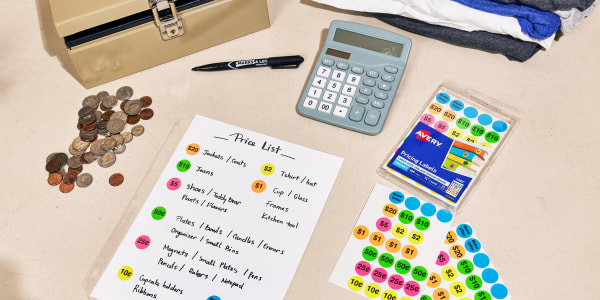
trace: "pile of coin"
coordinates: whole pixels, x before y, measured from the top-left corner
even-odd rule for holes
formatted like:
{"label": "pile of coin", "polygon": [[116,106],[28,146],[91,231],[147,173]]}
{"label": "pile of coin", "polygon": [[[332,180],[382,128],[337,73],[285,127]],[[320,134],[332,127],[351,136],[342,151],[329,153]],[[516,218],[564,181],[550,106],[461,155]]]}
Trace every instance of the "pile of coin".
{"label": "pile of coin", "polygon": [[[78,112],[77,128],[80,134],[73,141],[69,147],[70,158],[66,153],[51,153],[46,160],[46,169],[49,173],[48,183],[53,186],[59,185],[59,190],[64,193],[72,191],[75,185],[83,188],[92,184],[94,178],[88,173],[82,173],[83,166],[97,161],[98,165],[104,168],[108,168],[115,164],[117,156],[126,151],[126,144],[132,141],[134,137],[142,135],[145,127],[136,124],[143,120],[150,120],[154,114],[153,110],[148,107],[152,104],[152,100],[148,95],[137,99],[132,99],[133,91],[131,87],[125,86],[118,89],[115,96],[105,91],[83,98],[82,107]],[[122,174],[116,173],[109,178],[110,185],[117,186],[123,182],[124,178]],[[128,133],[124,131],[127,125],[134,125]],[[120,110],[116,111],[117,106]]]}

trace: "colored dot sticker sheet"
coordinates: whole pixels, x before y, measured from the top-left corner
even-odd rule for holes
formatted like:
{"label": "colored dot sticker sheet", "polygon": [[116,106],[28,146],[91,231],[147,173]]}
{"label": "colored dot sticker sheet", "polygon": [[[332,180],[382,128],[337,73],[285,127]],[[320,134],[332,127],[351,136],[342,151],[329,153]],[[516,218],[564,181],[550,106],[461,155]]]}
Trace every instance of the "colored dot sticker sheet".
{"label": "colored dot sticker sheet", "polygon": [[283,299],[343,162],[341,158],[197,115],[178,145],[153,189],[111,260],[91,293],[90,297],[100,300],[120,300],[153,299],[188,300]]}
{"label": "colored dot sticker sheet", "polygon": [[473,181],[477,178],[490,159],[493,153],[500,145],[509,132],[514,120],[499,112],[494,112],[475,101],[459,95],[441,86],[419,117],[415,125],[396,148],[391,157],[387,159],[383,169],[386,173],[392,175],[391,179],[400,179],[408,182],[429,193],[452,208],[456,208],[460,203],[461,198],[472,185]]}
{"label": "colored dot sticker sheet", "polygon": [[453,216],[450,212],[401,190],[395,190],[380,184],[376,184],[338,261],[330,278],[330,282],[368,298],[394,300],[419,299],[418,297],[428,282],[428,273],[427,269],[436,258],[445,235],[451,227]]}
{"label": "colored dot sticker sheet", "polygon": [[419,300],[440,300],[444,299],[475,300],[492,300],[497,299],[507,300],[512,298],[489,257],[484,250],[481,242],[475,234],[470,223],[464,223],[455,227],[447,233],[444,244],[430,272],[426,289]]}

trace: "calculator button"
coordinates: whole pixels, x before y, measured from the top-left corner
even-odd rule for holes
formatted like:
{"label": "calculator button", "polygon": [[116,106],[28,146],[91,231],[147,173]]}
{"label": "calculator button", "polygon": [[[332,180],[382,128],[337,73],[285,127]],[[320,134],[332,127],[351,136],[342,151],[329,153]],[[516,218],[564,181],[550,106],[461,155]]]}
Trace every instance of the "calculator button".
{"label": "calculator button", "polygon": [[342,83],[337,81],[330,81],[327,87],[328,90],[336,92],[339,92],[342,85]]}
{"label": "calculator button", "polygon": [[362,96],[358,96],[355,98],[356,102],[357,102],[361,104],[367,104],[369,102],[369,98]]}
{"label": "calculator button", "polygon": [[339,106],[336,106],[333,113],[336,116],[340,117],[345,118],[348,111],[348,108]]}
{"label": "calculator button", "polygon": [[367,95],[367,96],[372,94],[373,92],[374,91],[370,88],[360,88],[360,90],[359,90],[361,94],[366,95]]}
{"label": "calculator button", "polygon": [[334,61],[331,59],[325,58],[322,60],[322,64],[329,66],[333,66],[334,65]]}
{"label": "calculator button", "polygon": [[341,71],[335,70],[333,72],[332,79],[342,81],[345,79],[346,73]]}
{"label": "calculator button", "polygon": [[338,104],[344,106],[349,107],[352,101],[352,98],[348,96],[342,95],[341,95],[338,100]]}
{"label": "calculator button", "polygon": [[349,119],[356,122],[361,121],[365,111],[365,108],[362,106],[356,105],[352,107],[349,115]]}
{"label": "calculator button", "polygon": [[364,70],[362,67],[358,66],[353,66],[351,69],[351,71],[354,73],[361,74],[365,71]]}
{"label": "calculator button", "polygon": [[378,122],[381,114],[380,113],[378,110],[369,110],[365,118],[365,123],[368,125],[374,126],[377,125]]}
{"label": "calculator button", "polygon": [[371,87],[375,86],[376,83],[375,80],[371,79],[367,79],[369,78],[363,80],[363,82],[364,85]]}
{"label": "calculator button", "polygon": [[335,102],[335,101],[337,98],[337,93],[333,93],[333,92],[326,91],[322,99],[329,102]]}
{"label": "calculator button", "polygon": [[304,102],[303,105],[304,107],[312,109],[315,109],[317,105],[318,102],[319,101],[308,97],[306,97]]}
{"label": "calculator button", "polygon": [[354,96],[354,95],[356,91],[356,86],[351,85],[347,84],[343,87],[342,93],[350,96]]}
{"label": "calculator button", "polygon": [[391,85],[387,83],[381,83],[378,85],[379,89],[387,91],[391,90]]}
{"label": "calculator button", "polygon": [[385,66],[384,69],[386,72],[394,74],[398,72],[398,68],[394,66]]}
{"label": "calculator button", "polygon": [[323,102],[321,102],[318,109],[319,111],[327,113],[331,113],[331,112],[333,105],[334,104]]}
{"label": "calculator button", "polygon": [[395,79],[395,77],[391,75],[385,74],[383,75],[382,76],[382,80],[389,82],[393,82]]}
{"label": "calculator button", "polygon": [[319,88],[324,88],[327,81],[327,79],[316,76],[313,81],[312,85]]}
{"label": "calculator button", "polygon": [[345,62],[338,62],[336,65],[338,69],[347,70],[349,68],[349,64]]}
{"label": "calculator button", "polygon": [[379,76],[379,72],[372,70],[368,70],[370,71],[367,71],[366,75],[373,78],[378,78]]}
{"label": "calculator button", "polygon": [[388,98],[388,94],[384,92],[378,91],[379,92],[375,92],[374,96],[379,99],[380,99],[384,100]]}
{"label": "calculator button", "polygon": [[351,74],[348,77],[346,82],[350,84],[357,85],[360,83],[361,78],[362,77],[357,75]]}
{"label": "calculator button", "polygon": [[373,100],[371,103],[371,104],[374,108],[378,108],[379,109],[384,108],[385,104],[383,101],[379,100]]}
{"label": "calculator button", "polygon": [[316,88],[317,87],[312,87],[309,89],[308,96],[315,98],[320,98],[322,93],[322,89]]}
{"label": "calculator button", "polygon": [[320,76],[325,77],[325,78],[329,77],[329,76],[331,72],[331,68],[324,67],[320,65],[317,71],[317,75]]}

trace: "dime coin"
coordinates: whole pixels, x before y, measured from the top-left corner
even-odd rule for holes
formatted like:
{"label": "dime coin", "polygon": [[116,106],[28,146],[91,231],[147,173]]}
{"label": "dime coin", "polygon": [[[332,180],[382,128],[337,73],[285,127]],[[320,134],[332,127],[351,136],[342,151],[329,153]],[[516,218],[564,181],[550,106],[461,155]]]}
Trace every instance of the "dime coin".
{"label": "dime coin", "polygon": [[76,169],[80,167],[81,167],[81,162],[79,156],[73,156],[68,159],[68,163],[67,164],[69,168]]}
{"label": "dime coin", "polygon": [[103,155],[98,158],[98,163],[101,167],[106,168],[112,166],[116,161],[116,156],[112,151],[108,151]]}
{"label": "dime coin", "polygon": [[82,106],[85,107],[90,107],[94,109],[94,110],[98,108],[99,103],[99,99],[95,95],[92,95],[85,97],[82,102]]}
{"label": "dime coin", "polygon": [[138,123],[140,120],[140,114],[135,115],[129,116],[127,118],[127,123],[132,125]]}
{"label": "dime coin", "polygon": [[93,181],[93,179],[92,175],[88,173],[84,173],[84,174],[79,175],[76,181],[77,186],[83,188],[87,187],[91,185]]}
{"label": "dime coin", "polygon": [[110,118],[110,120],[114,119],[118,119],[117,118],[121,120],[125,123],[127,122],[127,114],[125,112],[121,111],[114,113]]}
{"label": "dime coin", "polygon": [[84,151],[88,147],[90,143],[88,142],[83,141],[78,137],[73,140],[72,145],[73,149],[77,150],[78,151]]}
{"label": "dime coin", "polygon": [[131,130],[131,132],[133,136],[139,136],[143,134],[144,132],[144,127],[141,125],[135,125]]}
{"label": "dime coin", "polygon": [[95,154],[91,152],[87,152],[83,154],[83,157],[86,163],[88,163],[88,164],[93,162],[97,159]]}
{"label": "dime coin", "polygon": [[125,144],[121,144],[121,145],[115,147],[114,152],[116,154],[121,154],[126,151],[126,146]]}
{"label": "dime coin", "polygon": [[111,136],[100,141],[100,146],[103,150],[107,151],[110,150],[116,146],[116,142]]}
{"label": "dime coin", "polygon": [[45,168],[49,173],[53,173],[58,171],[61,167],[61,163],[58,159],[54,158],[47,162]]}
{"label": "dime coin", "polygon": [[102,115],[102,119],[107,121],[111,119],[111,116],[116,112],[112,110],[109,110],[105,112]]}
{"label": "dime coin", "polygon": [[101,145],[101,141],[98,141],[91,143],[90,148],[91,153],[92,153],[97,156],[103,155],[106,151],[107,150],[102,149]]}
{"label": "dime coin", "polygon": [[124,137],[120,134],[115,134],[110,137],[114,139],[116,143],[115,147],[117,147],[123,144],[124,144]]}
{"label": "dime coin", "polygon": [[141,103],[142,101],[143,107],[147,107],[151,105],[152,103],[152,98],[148,96],[144,96],[140,98]]}
{"label": "dime coin", "polygon": [[142,109],[142,102],[139,100],[129,100],[124,106],[123,111],[128,115],[136,115],[140,113]]}
{"label": "dime coin", "polygon": [[84,153],[85,151],[86,150],[79,151],[73,148],[72,144],[70,147],[69,145],[69,153],[74,156],[78,156]]}
{"label": "dime coin", "polygon": [[55,186],[61,183],[63,177],[60,173],[56,172],[54,173],[50,173],[47,181],[49,185],[54,186]]}
{"label": "dime coin", "polygon": [[107,127],[106,127],[110,133],[115,134],[119,133],[120,132],[124,129],[125,125],[125,123],[120,119],[114,119],[107,122]]}
{"label": "dime coin", "polygon": [[133,89],[131,87],[127,86],[122,86],[124,87],[119,88],[116,93],[116,97],[120,100],[128,100],[132,97],[133,93]]}
{"label": "dime coin", "polygon": [[131,132],[123,132],[122,131],[121,136],[123,136],[124,142],[125,143],[129,143],[133,138],[133,136]]}
{"label": "dime coin", "polygon": [[141,119],[146,120],[148,120],[152,118],[154,114],[153,110],[149,108],[144,108],[140,113],[140,115]]}
{"label": "dime coin", "polygon": [[59,190],[63,193],[67,193],[71,192],[74,188],[74,184],[65,184],[64,181],[59,185]]}
{"label": "dime coin", "polygon": [[113,186],[118,186],[122,184],[124,180],[124,176],[120,173],[115,173],[109,177],[109,184]]}
{"label": "dime coin", "polygon": [[105,98],[109,96],[109,93],[106,91],[102,91],[100,92],[96,95],[99,101],[101,101],[105,99]]}
{"label": "dime coin", "polygon": [[77,179],[77,175],[73,173],[67,172],[68,173],[63,176],[63,183],[68,184],[66,185],[73,184],[74,184]]}

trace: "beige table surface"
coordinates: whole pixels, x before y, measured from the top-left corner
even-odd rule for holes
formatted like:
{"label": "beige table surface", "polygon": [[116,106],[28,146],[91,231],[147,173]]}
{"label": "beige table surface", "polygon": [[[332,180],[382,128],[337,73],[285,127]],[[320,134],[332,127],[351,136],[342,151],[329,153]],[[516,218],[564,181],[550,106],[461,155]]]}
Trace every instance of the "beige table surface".
{"label": "beige table surface", "polygon": [[[328,278],[375,182],[390,184],[374,172],[437,86],[446,79],[493,97],[515,108],[522,120],[482,182],[476,187],[466,208],[457,216],[458,222],[469,219],[515,299],[599,299],[597,278],[600,271],[600,158],[599,84],[600,12],[596,11],[578,29],[525,63],[510,62],[503,56],[458,47],[398,30],[414,42],[409,64],[383,132],[375,137],[362,135],[300,117],[294,109],[331,20],[338,19],[368,24],[392,30],[391,26],[365,16],[327,8],[308,1],[270,0],[271,28],[86,91],[60,64],[65,51],[51,24],[47,1],[1,1],[5,6],[0,12],[0,152],[2,171],[0,183],[0,299],[87,299],[81,282],[145,176],[156,179],[165,161],[152,162],[177,121],[188,122],[195,113],[343,157],[345,162],[285,299],[363,299],[327,282]],[[45,158],[50,152],[65,151],[76,134],[76,114],[84,97],[105,90],[113,93],[122,85],[133,86],[137,96],[152,95],[155,118],[145,123],[146,133],[131,145],[112,168],[86,167],[95,177],[94,185],[64,195],[46,183]],[[300,54],[307,59],[298,70],[257,69],[215,73],[191,73],[189,67],[216,61]],[[125,174],[125,183],[118,188],[108,186],[107,179],[113,171]]]}

